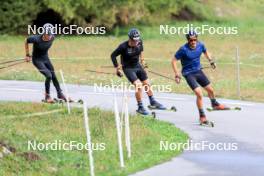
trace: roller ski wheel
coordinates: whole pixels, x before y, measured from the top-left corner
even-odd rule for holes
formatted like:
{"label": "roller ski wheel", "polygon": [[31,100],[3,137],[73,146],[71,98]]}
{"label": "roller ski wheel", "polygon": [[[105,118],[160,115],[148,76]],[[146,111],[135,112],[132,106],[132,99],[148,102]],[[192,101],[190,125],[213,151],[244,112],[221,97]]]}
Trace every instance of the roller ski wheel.
{"label": "roller ski wheel", "polygon": [[55,98],[54,99],[55,102],[60,104],[64,104],[65,101],[63,99],[59,99]]}
{"label": "roller ski wheel", "polygon": [[81,99],[80,98],[77,102],[77,103],[82,104],[85,102]]}
{"label": "roller ski wheel", "polygon": [[155,119],[156,119],[156,113],[155,112],[151,112],[152,117]]}
{"label": "roller ski wheel", "polygon": [[177,110],[178,109],[174,106],[173,105],[170,109],[171,111],[176,112]]}

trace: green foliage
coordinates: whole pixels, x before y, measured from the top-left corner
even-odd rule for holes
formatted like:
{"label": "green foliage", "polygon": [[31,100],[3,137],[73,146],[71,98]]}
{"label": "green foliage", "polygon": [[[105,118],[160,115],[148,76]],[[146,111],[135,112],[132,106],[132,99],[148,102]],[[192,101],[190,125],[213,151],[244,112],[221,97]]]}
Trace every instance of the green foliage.
{"label": "green foliage", "polygon": [[44,12],[50,9],[61,16],[64,23],[67,24],[76,24],[80,26],[86,26],[90,25],[97,26],[106,26],[110,30],[117,26],[122,26],[131,25],[139,23],[144,24],[150,24],[158,22],[162,20],[170,20],[171,14],[175,14],[185,5],[179,0],[158,0],[154,1],[140,0],[111,0],[113,1],[103,0],[98,1],[92,0],[44,0],[40,2],[35,0],[28,0],[24,1],[20,0],[14,1],[6,0],[0,8],[1,15],[0,22],[0,30],[3,34],[9,31],[16,32],[21,32],[21,28],[33,22],[39,12]]}
{"label": "green foliage", "polygon": [[37,13],[41,10],[39,1],[35,0],[15,0],[17,1],[9,0],[2,0],[0,8],[0,33],[9,33],[14,32],[18,33],[22,31],[25,29],[27,25],[32,23],[32,22],[36,17]]}
{"label": "green foliage", "polygon": [[239,19],[244,19],[245,17],[256,18],[262,18],[264,5],[263,0],[255,0],[255,2],[238,0],[234,1],[216,1],[194,0],[154,0],[150,1],[146,0],[102,0],[98,1],[94,0],[44,0],[40,1],[34,0],[14,0],[2,0],[0,8],[0,33],[4,33],[11,32],[20,33],[25,25],[32,24],[40,12],[47,12],[47,10],[52,10],[59,16],[62,24],[76,24],[80,26],[106,26],[109,31],[116,27],[121,26],[129,26],[138,24],[149,25],[158,24],[174,20],[185,20],[212,21],[217,22],[222,20]]}

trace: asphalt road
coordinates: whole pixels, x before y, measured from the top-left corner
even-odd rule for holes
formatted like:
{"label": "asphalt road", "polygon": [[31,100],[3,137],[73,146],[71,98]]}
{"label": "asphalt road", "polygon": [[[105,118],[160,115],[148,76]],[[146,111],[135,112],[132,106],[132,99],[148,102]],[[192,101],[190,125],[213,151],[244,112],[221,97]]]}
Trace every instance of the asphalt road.
{"label": "asphalt road", "polygon": [[[174,112],[159,111],[157,114],[158,119],[170,122],[190,135],[193,144],[198,144],[205,143],[214,146],[219,143],[227,146],[236,145],[236,151],[226,150],[210,150],[208,146],[203,150],[189,150],[177,157],[169,161],[134,174],[136,176],[174,176],[178,175],[183,176],[246,176],[250,175],[259,176],[264,176],[264,104],[251,102],[219,99],[220,102],[230,106],[240,106],[243,111],[221,111],[207,112],[208,118],[216,123],[214,128],[202,127],[198,125],[198,116],[195,104],[195,97],[190,95],[162,93],[156,93],[155,96],[160,102],[169,107],[173,105],[177,107],[178,111]],[[40,102],[43,97],[43,91],[44,87],[43,83],[24,81],[0,81],[0,100],[5,101],[25,101]],[[100,92],[94,90],[94,87],[90,86],[67,85],[70,97],[76,99],[84,99],[90,108],[96,106],[104,109],[113,110],[113,96],[114,92],[107,90]],[[136,109],[136,103],[133,97],[135,93],[129,93],[129,109],[132,114]],[[115,91],[118,98],[119,105],[121,105],[122,91]],[[209,108],[210,104],[208,98],[205,98],[205,106]],[[144,98],[144,105],[148,104],[146,95]]]}

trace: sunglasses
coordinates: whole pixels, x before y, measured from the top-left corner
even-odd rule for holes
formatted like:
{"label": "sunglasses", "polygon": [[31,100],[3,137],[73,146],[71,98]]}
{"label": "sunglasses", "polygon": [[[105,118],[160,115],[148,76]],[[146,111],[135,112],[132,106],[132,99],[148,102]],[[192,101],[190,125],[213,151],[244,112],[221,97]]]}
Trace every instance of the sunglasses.
{"label": "sunglasses", "polygon": [[189,39],[189,42],[194,42],[195,41],[196,43],[197,39]]}

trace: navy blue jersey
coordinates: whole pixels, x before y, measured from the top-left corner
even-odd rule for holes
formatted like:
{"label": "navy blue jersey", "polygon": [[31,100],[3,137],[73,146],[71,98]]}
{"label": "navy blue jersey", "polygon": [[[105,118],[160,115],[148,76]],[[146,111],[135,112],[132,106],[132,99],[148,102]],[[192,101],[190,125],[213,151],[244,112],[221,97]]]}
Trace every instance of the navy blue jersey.
{"label": "navy blue jersey", "polygon": [[206,48],[205,48],[204,44],[198,41],[195,49],[190,48],[188,43],[187,43],[181,47],[180,48],[175,54],[175,57],[176,59],[181,61],[182,67],[182,73],[184,76],[189,74],[190,73],[196,72],[200,70],[201,70],[201,66],[200,59],[201,54],[206,52]]}

